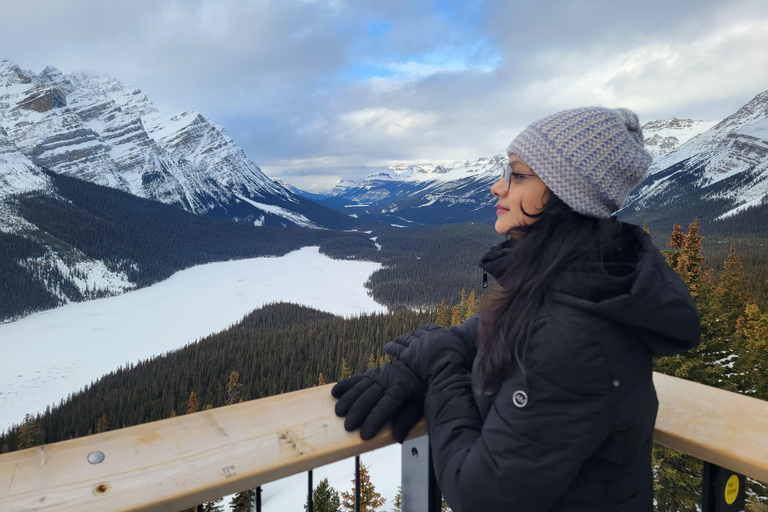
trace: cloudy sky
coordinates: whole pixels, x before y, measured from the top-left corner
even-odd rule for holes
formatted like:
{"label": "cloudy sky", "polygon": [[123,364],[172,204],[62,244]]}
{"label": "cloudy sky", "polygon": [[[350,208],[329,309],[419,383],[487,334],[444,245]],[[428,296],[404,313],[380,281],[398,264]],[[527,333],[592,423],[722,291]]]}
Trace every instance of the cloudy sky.
{"label": "cloudy sky", "polygon": [[312,191],[328,189],[340,179],[357,179],[393,163],[450,162],[500,154],[514,135],[532,121],[564,108],[591,105],[634,108],[643,122],[676,116],[713,120],[729,115],[768,86],[768,3],[764,0],[460,0],[133,0],[129,2],[91,0],[0,0],[0,59],[10,59],[24,69],[40,72],[49,63],[65,73],[83,71],[109,75],[141,88],[166,116],[193,107],[226,130],[266,174]]}

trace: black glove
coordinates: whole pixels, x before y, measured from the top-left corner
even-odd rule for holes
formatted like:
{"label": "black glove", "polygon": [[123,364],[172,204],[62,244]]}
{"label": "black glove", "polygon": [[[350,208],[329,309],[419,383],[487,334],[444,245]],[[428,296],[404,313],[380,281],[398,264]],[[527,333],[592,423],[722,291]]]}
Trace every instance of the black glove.
{"label": "black glove", "polygon": [[362,440],[372,439],[391,418],[392,420],[393,439],[401,444],[409,432],[423,415],[425,384],[403,362],[393,361],[354,377],[338,382],[331,390],[332,395],[339,399],[334,410],[338,416],[346,416],[344,425],[347,432],[359,428]]}
{"label": "black glove", "polygon": [[406,364],[414,373],[417,377],[431,386],[437,383],[444,383],[451,376],[461,372],[471,371],[473,357],[465,344],[449,331],[435,324],[427,324],[421,328],[399,337],[385,345],[384,352],[396,361],[400,361]]}

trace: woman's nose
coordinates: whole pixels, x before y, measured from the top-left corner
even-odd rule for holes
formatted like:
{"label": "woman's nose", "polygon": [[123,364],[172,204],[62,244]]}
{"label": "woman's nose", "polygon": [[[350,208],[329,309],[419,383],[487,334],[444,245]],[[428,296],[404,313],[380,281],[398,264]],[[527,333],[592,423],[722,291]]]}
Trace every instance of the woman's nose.
{"label": "woman's nose", "polygon": [[505,193],[503,183],[503,178],[501,178],[498,180],[492,185],[490,190],[492,194],[496,197],[502,197]]}

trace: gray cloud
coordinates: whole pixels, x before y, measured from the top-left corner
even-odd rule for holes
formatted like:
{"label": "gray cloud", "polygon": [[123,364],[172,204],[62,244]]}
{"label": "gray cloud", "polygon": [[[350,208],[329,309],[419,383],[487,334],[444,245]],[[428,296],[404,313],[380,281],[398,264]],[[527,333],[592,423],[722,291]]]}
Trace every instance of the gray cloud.
{"label": "gray cloud", "polygon": [[716,119],[725,116],[768,87],[768,2],[753,0],[719,1],[711,0],[681,1],[553,0],[546,2],[491,0],[429,2],[408,0],[136,0],[130,3],[89,0],[39,0],[33,10],[20,0],[4,0],[0,26],[1,57],[38,72],[51,63],[66,73],[80,70],[107,74],[140,88],[168,115],[193,106],[227,130],[253,160],[270,174],[307,188],[341,178],[358,178],[391,162],[464,160],[501,153],[511,137],[531,121],[560,109],[587,104],[633,107],[644,121],[679,116]]}

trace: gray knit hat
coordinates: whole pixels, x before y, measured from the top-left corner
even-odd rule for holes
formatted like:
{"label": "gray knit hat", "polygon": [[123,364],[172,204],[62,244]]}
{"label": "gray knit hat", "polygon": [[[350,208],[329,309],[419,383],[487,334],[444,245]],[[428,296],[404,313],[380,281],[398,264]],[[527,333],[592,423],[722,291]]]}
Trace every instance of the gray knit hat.
{"label": "gray knit hat", "polygon": [[507,155],[516,154],[522,158],[544,182],[551,191],[575,211],[591,217],[606,218],[619,209],[631,190],[642,181],[652,161],[652,156],[643,149],[643,137],[637,116],[631,110],[588,107],[560,112],[532,124],[514,139],[507,149]]}

